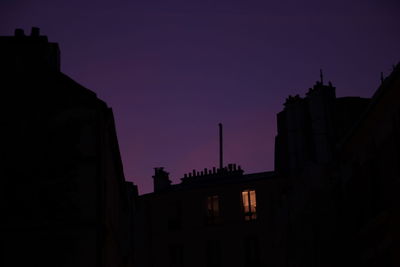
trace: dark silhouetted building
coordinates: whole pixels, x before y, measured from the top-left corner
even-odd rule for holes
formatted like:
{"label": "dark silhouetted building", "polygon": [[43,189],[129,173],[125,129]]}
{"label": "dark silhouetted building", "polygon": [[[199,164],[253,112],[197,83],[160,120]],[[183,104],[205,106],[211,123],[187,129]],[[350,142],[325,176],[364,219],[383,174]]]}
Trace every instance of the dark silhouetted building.
{"label": "dark silhouetted building", "polygon": [[332,266],[399,266],[399,208],[395,205],[399,202],[400,176],[399,147],[400,95],[400,66],[397,66],[371,99],[356,97],[336,97],[335,87],[330,83],[324,84],[322,78],[308,92],[305,97],[289,96],[284,105],[284,110],[277,114],[277,133],[275,147],[275,171],[245,175],[241,168],[233,164],[219,168],[196,170],[184,176],[179,184],[171,184],[168,173],[162,168],[156,168],[154,176],[154,192],[140,196],[136,213],[135,236],[136,265],[145,267],[172,266],[284,266],[289,267]]}
{"label": "dark silhouetted building", "polygon": [[[353,266],[372,267],[400,267],[400,213],[398,208],[400,183],[400,65],[386,78],[371,99],[355,97],[336,97],[335,89],[330,82],[326,85],[321,78],[305,96],[289,96],[277,118],[278,132],[275,141],[275,171],[247,174],[236,164],[222,165],[222,150],[219,167],[186,173],[179,184],[172,184],[165,168],[156,168],[153,178],[155,192],[139,196],[135,185],[125,181],[112,110],[92,92],[60,72],[60,52],[57,44],[48,42],[47,37],[41,36],[36,27],[28,37],[19,29],[14,36],[0,37],[0,84],[2,89],[0,155],[0,266],[162,267],[202,266],[207,267],[240,266],[315,267]],[[220,139],[222,145],[222,125],[220,125]]]}
{"label": "dark silhouetted building", "polygon": [[344,254],[354,266],[366,266],[370,267],[387,266],[400,266],[400,210],[398,205],[400,201],[400,91],[400,63],[393,70],[392,74],[385,79],[373,96],[370,104],[356,123],[341,141],[339,145],[338,167],[335,173],[341,188],[340,209],[340,224],[343,236],[340,238],[347,240],[343,244]]}
{"label": "dark silhouetted building", "polygon": [[277,124],[278,134],[275,140],[275,172],[293,173],[297,175],[308,168],[312,168],[316,165],[322,166],[330,164],[335,159],[335,145],[351,127],[369,103],[369,99],[357,97],[345,97],[337,98],[335,89],[330,82],[326,86],[320,80],[307,92],[305,99],[297,95],[293,97],[289,96],[286,100],[284,110],[278,113],[277,118]]}
{"label": "dark silhouetted building", "polygon": [[[278,262],[283,266],[285,259],[284,251],[280,250],[279,254],[271,248],[275,245],[283,247],[285,240],[283,218],[287,215],[280,212],[280,208],[282,204],[279,193],[282,181],[272,172],[258,173],[245,175],[240,167],[232,164],[223,169],[204,170],[200,172],[194,171],[182,178],[182,183],[175,185],[164,183],[165,187],[152,193],[140,196],[136,217],[138,220],[135,228],[137,231],[136,258],[138,266],[261,266],[261,264]],[[169,175],[161,168],[156,168],[154,178],[155,186],[158,180]]]}
{"label": "dark silhouetted building", "polygon": [[0,215],[0,266],[100,266],[131,266],[133,259],[132,247],[133,243],[133,209],[136,186],[125,181],[115,128],[112,110],[91,91],[78,84],[60,71],[60,52],[57,44],[48,42],[47,37],[40,35],[39,29],[33,27],[31,35],[26,36],[22,30],[15,30],[15,36],[0,37],[0,81],[2,97],[0,117],[1,124]]}

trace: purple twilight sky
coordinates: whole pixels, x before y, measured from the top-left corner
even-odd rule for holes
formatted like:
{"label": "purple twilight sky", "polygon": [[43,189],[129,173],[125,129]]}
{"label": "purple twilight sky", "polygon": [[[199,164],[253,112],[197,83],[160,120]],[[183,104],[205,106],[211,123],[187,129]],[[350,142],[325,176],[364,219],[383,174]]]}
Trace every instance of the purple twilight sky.
{"label": "purple twilight sky", "polygon": [[29,33],[32,26],[40,27],[42,34],[47,35],[50,41],[60,43],[62,71],[81,84],[95,92],[113,108],[126,179],[137,183],[141,194],[152,191],[153,167],[164,166],[176,184],[185,173],[195,169],[209,168],[218,164],[218,122],[224,123],[225,163],[239,163],[247,173],[273,170],[274,138],[276,131],[275,115],[282,109],[285,98],[290,94],[304,94],[319,78],[319,68],[324,70],[326,80],[331,80],[336,87],[338,96],[358,95],[366,97],[371,96],[379,84],[381,70],[387,75],[394,64],[400,60],[400,2],[396,0],[344,0],[334,1],[312,0],[236,1],[182,0],[178,1],[158,0],[115,0],[111,1],[77,0],[0,0],[0,35],[12,35],[15,28],[23,28]]}

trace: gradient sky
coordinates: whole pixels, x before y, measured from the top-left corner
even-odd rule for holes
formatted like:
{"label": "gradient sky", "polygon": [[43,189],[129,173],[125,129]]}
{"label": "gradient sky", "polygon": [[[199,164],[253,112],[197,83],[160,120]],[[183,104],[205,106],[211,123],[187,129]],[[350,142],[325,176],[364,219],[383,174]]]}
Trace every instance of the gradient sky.
{"label": "gradient sky", "polygon": [[239,163],[247,173],[273,170],[274,138],[276,131],[275,115],[283,108],[283,103],[289,94],[304,94],[319,78],[319,68],[324,70],[326,80],[331,80],[336,87],[338,96],[371,96],[379,84],[380,72],[389,73],[393,65],[400,60],[400,2],[396,0],[354,0],[326,1],[320,0],[236,1],[183,0],[179,1],[157,0],[133,1],[121,0],[104,1],[82,0],[0,0],[0,35],[12,35],[15,28],[23,28],[29,33],[32,26],[40,27],[42,34],[47,35],[50,41],[60,43],[62,71],[81,84],[95,92],[113,108],[126,179],[138,184],[140,193],[152,192],[152,177],[154,167],[164,166],[174,182],[193,169],[202,169],[218,165],[218,122],[224,123],[225,163]]}

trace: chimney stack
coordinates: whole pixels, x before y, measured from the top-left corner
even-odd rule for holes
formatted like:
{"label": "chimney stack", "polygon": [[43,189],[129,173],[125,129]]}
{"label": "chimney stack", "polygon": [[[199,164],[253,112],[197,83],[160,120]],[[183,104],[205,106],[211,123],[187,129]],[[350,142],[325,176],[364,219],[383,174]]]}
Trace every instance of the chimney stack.
{"label": "chimney stack", "polygon": [[31,36],[34,37],[39,37],[40,35],[40,29],[37,27],[32,27],[31,32]]}
{"label": "chimney stack", "polygon": [[17,37],[20,37],[25,36],[24,31],[25,30],[21,29],[17,28],[19,29],[15,29],[14,35]]}
{"label": "chimney stack", "polygon": [[157,167],[159,168],[155,168],[155,173],[153,177],[154,192],[158,192],[167,190],[170,186],[171,185],[171,181],[169,178],[169,173],[165,171],[163,167]]}

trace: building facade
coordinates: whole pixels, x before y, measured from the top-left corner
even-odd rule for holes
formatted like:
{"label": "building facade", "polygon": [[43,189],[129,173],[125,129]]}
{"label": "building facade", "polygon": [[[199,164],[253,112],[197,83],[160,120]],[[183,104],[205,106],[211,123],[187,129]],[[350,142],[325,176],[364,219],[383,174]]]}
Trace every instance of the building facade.
{"label": "building facade", "polygon": [[397,206],[400,178],[398,158],[399,102],[399,66],[397,66],[371,99],[356,97],[336,97],[335,87],[330,83],[324,84],[321,78],[308,92],[305,97],[289,96],[277,118],[278,131],[275,142],[275,171],[245,175],[242,169],[233,164],[222,168],[192,172],[184,176],[179,184],[172,184],[164,168],[156,168],[154,176],[154,192],[140,196],[138,200],[135,249],[138,253],[137,266],[284,266],[288,267],[331,266],[398,266],[400,253],[398,224],[399,214]]}
{"label": "building facade", "polygon": [[234,266],[330,267],[337,266],[394,267],[400,265],[399,199],[400,179],[400,143],[398,139],[400,126],[400,65],[386,78],[371,99],[352,97],[337,98],[333,84],[323,84],[322,77],[304,97],[289,97],[277,117],[278,132],[275,141],[275,171],[247,174],[235,164],[209,169],[187,173],[178,184],[172,184],[168,173],[162,168],[156,168],[154,175],[154,193],[138,196],[136,185],[125,181],[112,110],[91,91],[78,84],[60,71],[60,54],[58,46],[40,34],[39,29],[33,27],[31,35],[26,36],[22,30],[16,30],[15,36],[0,37],[0,72],[3,103],[0,107],[1,136],[0,173],[0,266],[64,266],[123,267],[200,266],[211,267]]}
{"label": "building facade", "polygon": [[347,241],[344,245],[344,255],[348,257],[350,262],[363,266],[400,266],[400,232],[398,226],[400,222],[400,209],[396,203],[400,203],[399,193],[400,185],[400,143],[399,139],[400,121],[400,63],[393,70],[393,71],[382,83],[372,98],[371,103],[351,130],[347,134],[340,144],[337,177],[340,182],[341,192],[340,212],[341,216],[340,225]]}
{"label": "building facade", "polygon": [[0,115],[2,127],[0,143],[1,152],[0,207],[1,211],[0,230],[0,266],[132,266],[133,227],[133,211],[135,186],[125,181],[121,161],[112,110],[91,91],[83,87],[61,72],[58,45],[47,41],[47,37],[40,35],[39,29],[33,27],[31,35],[27,36],[22,30],[15,30],[15,36],[0,37],[2,102]]}
{"label": "building facade", "polygon": [[[216,173],[204,172],[183,178],[181,184],[169,186],[153,193],[141,196],[138,204],[136,229],[141,232],[135,249],[138,253],[136,260],[138,266],[260,266],[269,265],[284,266],[285,258],[285,251],[280,249],[278,254],[276,246],[285,247],[284,224],[286,214],[279,208],[283,204],[278,189],[282,188],[281,181],[273,172],[259,173],[244,175],[242,170],[230,164],[230,168],[216,169]],[[164,177],[168,175],[163,169],[157,168],[154,175],[155,183],[159,176]]]}

